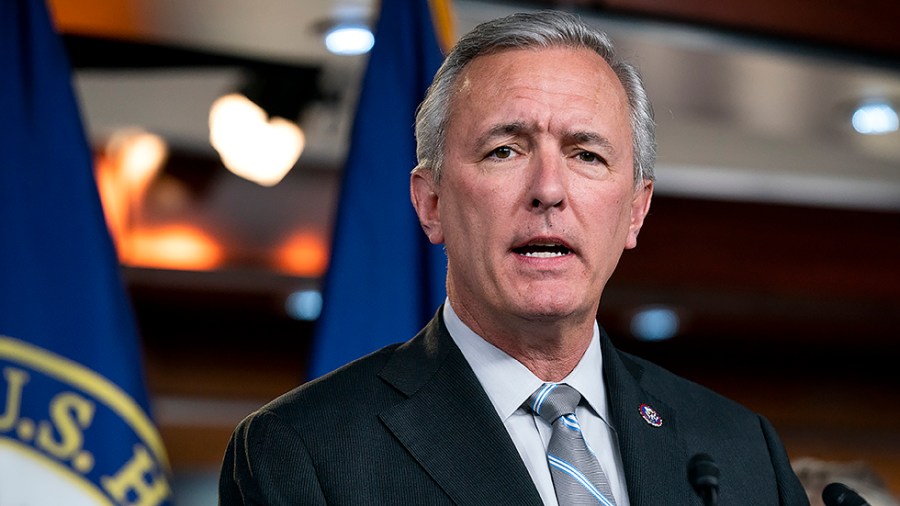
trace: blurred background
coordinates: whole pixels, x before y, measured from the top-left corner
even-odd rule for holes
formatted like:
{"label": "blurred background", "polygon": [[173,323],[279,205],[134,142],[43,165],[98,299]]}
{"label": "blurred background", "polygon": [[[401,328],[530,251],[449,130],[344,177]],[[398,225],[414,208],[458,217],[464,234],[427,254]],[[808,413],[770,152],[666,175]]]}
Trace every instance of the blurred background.
{"label": "blurred background", "polygon": [[[791,457],[865,463],[900,495],[900,137],[896,108],[900,105],[900,4],[888,0],[851,3],[759,0],[612,0],[483,2],[453,1],[455,33],[463,33],[479,22],[515,11],[548,8],[570,9],[610,34],[622,53],[641,69],[656,111],[659,146],[657,193],[638,248],[625,254],[600,303],[600,320],[620,346],[733,398],[768,417],[782,435]],[[74,68],[74,85],[95,154],[98,184],[138,321],[154,415],[171,459],[179,504],[214,504],[218,468],[231,430],[249,412],[307,379],[307,367],[350,132],[366,56],[365,46],[327,48],[326,38],[336,26],[372,27],[378,12],[378,0],[51,0],[49,4]],[[257,172],[255,161],[267,155],[270,169]]]}

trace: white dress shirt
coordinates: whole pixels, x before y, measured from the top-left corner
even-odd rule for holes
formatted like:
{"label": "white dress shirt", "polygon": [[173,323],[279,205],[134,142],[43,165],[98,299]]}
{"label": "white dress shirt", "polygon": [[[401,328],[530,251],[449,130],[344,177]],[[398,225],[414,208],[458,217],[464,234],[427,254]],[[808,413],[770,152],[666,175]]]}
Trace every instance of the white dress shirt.
{"label": "white dress shirt", "polygon": [[[444,305],[443,318],[451,336],[474,371],[510,435],[545,505],[558,506],[546,454],[552,430],[548,423],[522,406],[534,391],[544,383],[521,363],[475,333],[458,318],[448,299]],[[599,328],[595,321],[591,343],[575,369],[559,383],[567,383],[580,392],[584,401],[576,409],[576,415],[587,443],[596,453],[610,484],[617,506],[630,506],[623,476],[621,458],[614,429],[605,421],[609,419],[602,369],[602,356],[599,340]]]}

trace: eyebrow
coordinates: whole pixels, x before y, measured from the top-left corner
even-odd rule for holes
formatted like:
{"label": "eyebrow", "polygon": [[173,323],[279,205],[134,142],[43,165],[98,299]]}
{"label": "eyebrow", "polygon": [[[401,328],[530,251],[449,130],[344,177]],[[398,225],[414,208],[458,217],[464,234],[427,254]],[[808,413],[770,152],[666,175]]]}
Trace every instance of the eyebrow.
{"label": "eyebrow", "polygon": [[[504,123],[493,126],[477,139],[476,146],[478,150],[482,150],[494,140],[499,137],[514,136],[531,130],[524,122],[512,122],[510,123]],[[598,146],[610,155],[614,155],[617,151],[614,145],[607,137],[595,132],[589,131],[574,131],[563,134],[564,139],[582,144],[593,145]]]}
{"label": "eyebrow", "polygon": [[584,131],[568,132],[564,137],[564,138],[573,140],[579,143],[584,144],[598,145],[604,150],[613,155],[616,151],[615,147],[608,138],[595,132]]}
{"label": "eyebrow", "polygon": [[479,151],[485,148],[494,139],[500,137],[504,137],[512,135],[516,135],[528,130],[524,122],[513,122],[511,123],[504,123],[493,126],[477,139],[476,146]]}

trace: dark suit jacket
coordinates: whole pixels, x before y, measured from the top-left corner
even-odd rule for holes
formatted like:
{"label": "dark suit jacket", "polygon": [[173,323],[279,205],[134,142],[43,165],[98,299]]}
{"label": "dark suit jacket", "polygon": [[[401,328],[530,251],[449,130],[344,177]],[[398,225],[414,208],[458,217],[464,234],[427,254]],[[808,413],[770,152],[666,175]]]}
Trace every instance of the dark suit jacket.
{"label": "dark suit jacket", "polygon": [[[514,445],[484,390],[446,329],[439,312],[424,330],[406,344],[390,346],[285,394],[246,418],[235,430],[225,455],[220,481],[220,505],[290,505],[541,505],[541,500]],[[702,504],[687,482],[686,462],[698,451],[712,455],[721,470],[720,505],[809,505],[808,500],[771,425],[762,417],[729,400],[643,360],[616,350],[601,330],[602,353],[612,426],[616,428],[631,505],[657,506]],[[645,421],[639,409],[644,403],[655,409],[664,423],[656,428]]]}

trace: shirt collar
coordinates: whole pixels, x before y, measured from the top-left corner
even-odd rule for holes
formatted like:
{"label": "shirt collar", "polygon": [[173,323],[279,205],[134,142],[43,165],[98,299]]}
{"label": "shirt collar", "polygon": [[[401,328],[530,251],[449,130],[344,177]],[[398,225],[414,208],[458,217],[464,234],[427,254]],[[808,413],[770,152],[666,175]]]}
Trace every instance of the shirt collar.
{"label": "shirt collar", "polygon": [[582,358],[570,374],[565,377],[561,382],[571,386],[580,392],[584,400],[599,417],[608,422],[608,411],[605,392],[602,363],[602,353],[599,340],[599,327],[595,320],[593,328],[593,334],[590,344]]}
{"label": "shirt collar", "polygon": [[[519,409],[532,393],[540,387],[543,381],[517,360],[479,336],[460,320],[447,298],[444,305],[443,312],[444,322],[451,336],[472,368],[502,420],[505,421]],[[595,413],[607,421],[607,407],[602,370],[602,355],[599,340],[599,328],[595,320],[591,342],[583,357],[569,375],[561,381],[577,389]]]}

